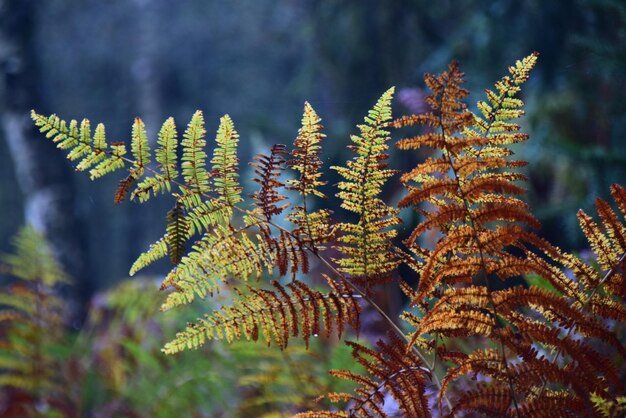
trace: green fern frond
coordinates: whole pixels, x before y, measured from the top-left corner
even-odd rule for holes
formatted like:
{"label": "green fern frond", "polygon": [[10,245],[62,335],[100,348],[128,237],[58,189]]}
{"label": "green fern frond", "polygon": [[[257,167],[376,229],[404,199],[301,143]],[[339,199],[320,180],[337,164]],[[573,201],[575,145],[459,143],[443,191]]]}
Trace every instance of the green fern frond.
{"label": "green fern frond", "polygon": [[391,228],[401,222],[397,215],[397,209],[390,207],[379,198],[383,185],[394,173],[384,162],[387,158],[387,143],[390,139],[389,132],[384,129],[391,117],[391,101],[394,91],[393,87],[383,94],[365,119],[365,124],[359,125],[360,136],[354,135],[351,138],[355,145],[348,147],[356,152],[357,158],[347,161],[346,167],[332,167],[344,180],[337,185],[341,191],[336,195],[342,200],[341,207],[359,215],[358,224],[342,223],[337,226],[343,233],[338,240],[341,244],[337,247],[346,257],[334,259],[342,272],[365,281],[381,281],[399,264],[392,249],[391,240],[397,235],[397,231]]}
{"label": "green fern frond", "polygon": [[229,115],[224,115],[220,120],[219,126],[216,137],[216,145],[212,160],[213,185],[218,195],[222,197],[229,205],[234,206],[242,200],[241,195],[241,188],[238,181],[239,176],[238,171],[237,145],[239,136]]}
{"label": "green fern frond", "polygon": [[301,336],[307,346],[311,337],[319,335],[322,331],[322,321],[328,337],[335,327],[340,336],[346,323],[357,330],[359,325],[358,318],[361,308],[346,283],[333,283],[330,278],[326,278],[331,286],[331,292],[325,293],[312,289],[302,282],[294,281],[284,286],[273,280],[274,291],[248,287],[248,294],[240,293],[233,306],[228,306],[205,316],[187,327],[185,331],[178,333],[175,339],[165,345],[163,351],[167,354],[173,354],[186,349],[196,349],[209,340],[224,340],[231,342],[244,339],[257,341],[261,337],[269,346],[272,342],[282,349],[286,348],[291,337]]}
{"label": "green fern frond", "polygon": [[168,254],[168,247],[165,236],[157,241],[150,245],[149,249],[145,252],[140,255],[134,262],[131,267],[129,273],[130,276],[134,276],[138,271],[159,260],[167,256]]}
{"label": "green fern frond", "polygon": [[149,147],[147,135],[144,123],[140,118],[135,118],[132,129],[131,140],[131,151],[134,158],[134,165],[137,167],[143,167],[150,164],[150,147]]}
{"label": "green fern frond", "polygon": [[227,203],[217,199],[210,199],[194,206],[187,212],[186,217],[189,223],[189,238],[195,234],[199,234],[209,230],[218,225],[228,225],[233,215],[232,207],[227,204]]}
{"label": "green fern frond", "polygon": [[95,167],[90,170],[90,179],[93,180],[114,172],[125,167],[125,161],[126,157],[124,157],[127,152],[125,144],[121,143],[113,143],[111,146],[110,156],[99,163]]}

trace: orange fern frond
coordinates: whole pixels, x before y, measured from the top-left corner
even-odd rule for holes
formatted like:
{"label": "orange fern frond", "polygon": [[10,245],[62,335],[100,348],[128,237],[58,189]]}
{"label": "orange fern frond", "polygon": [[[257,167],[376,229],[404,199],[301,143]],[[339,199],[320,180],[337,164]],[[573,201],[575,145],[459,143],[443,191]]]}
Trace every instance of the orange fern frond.
{"label": "orange fern frond", "polygon": [[323,128],[320,118],[309,103],[305,102],[301,124],[302,125],[294,142],[294,147],[287,165],[297,173],[297,177],[287,181],[286,189],[296,191],[302,198],[301,204],[294,206],[292,211],[286,218],[297,226],[292,232],[301,241],[315,251],[322,250],[324,244],[334,239],[334,229],[330,224],[330,211],[326,209],[312,211],[311,195],[320,198],[327,198],[319,189],[328,183],[320,180],[322,163],[320,159],[321,142],[326,135],[321,132]]}

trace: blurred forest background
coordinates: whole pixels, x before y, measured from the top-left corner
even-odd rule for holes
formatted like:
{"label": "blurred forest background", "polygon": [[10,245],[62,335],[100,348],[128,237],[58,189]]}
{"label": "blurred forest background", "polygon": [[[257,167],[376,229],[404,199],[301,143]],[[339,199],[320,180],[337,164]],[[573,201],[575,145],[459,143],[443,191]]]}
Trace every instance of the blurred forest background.
{"label": "blurred forest background", "polygon": [[[521,157],[530,161],[531,191],[528,200],[544,224],[546,235],[565,248],[575,249],[585,245],[576,227],[575,210],[590,207],[594,197],[607,194],[609,184],[625,179],[626,166],[626,7],[623,1],[597,0],[554,1],[478,0],[439,0],[435,7],[430,1],[310,0],[182,0],[175,3],[163,0],[0,0],[0,60],[2,75],[0,87],[0,238],[0,250],[8,250],[9,238],[27,220],[47,235],[77,284],[77,298],[83,305],[96,292],[127,276],[131,261],[155,240],[164,226],[164,208],[153,205],[138,211],[138,204],[126,203],[117,208],[113,203],[114,180],[89,184],[88,176],[77,175],[51,143],[35,132],[27,115],[32,107],[41,113],[105,123],[109,137],[127,141],[134,116],[141,116],[153,137],[165,118],[173,115],[182,128],[196,108],[204,110],[209,132],[215,131],[220,114],[230,113],[242,137],[241,158],[243,168],[254,154],[274,143],[291,143],[296,134],[304,100],[310,101],[323,119],[328,135],[323,154],[329,164],[342,160],[349,133],[381,93],[393,84],[400,90],[394,109],[397,116],[420,104],[423,72],[441,72],[452,58],[460,61],[474,102],[516,60],[536,50],[542,55],[525,94],[528,116],[523,122],[532,139],[520,148]],[[410,163],[394,159],[393,164],[400,169]],[[99,219],[87,229],[85,219]]]}
{"label": "blurred forest background", "polygon": [[[523,123],[532,140],[519,148],[520,159],[529,160],[530,192],[527,199],[544,225],[544,236],[566,249],[581,250],[586,246],[575,220],[576,209],[591,207],[594,197],[607,195],[609,184],[626,180],[626,2],[619,0],[488,0],[393,0],[178,0],[0,0],[0,215],[0,252],[10,251],[10,237],[27,222],[46,235],[56,255],[77,284],[68,293],[74,302],[75,324],[79,326],[94,295],[124,279],[133,260],[162,234],[166,208],[153,203],[145,207],[126,202],[117,208],[113,203],[114,179],[90,184],[87,176],[76,174],[53,145],[34,129],[28,115],[31,108],[43,114],[56,113],[65,119],[86,117],[106,124],[109,139],[128,140],[134,116],[143,118],[152,140],[164,119],[173,115],[181,129],[197,108],[204,111],[210,138],[222,113],[230,113],[241,136],[240,159],[244,168],[255,153],[267,150],[274,143],[291,143],[297,133],[303,102],[308,99],[322,117],[328,136],[322,156],[328,165],[344,160],[348,136],[382,92],[394,84],[399,90],[393,111],[396,116],[419,109],[423,96],[423,72],[440,73],[452,59],[458,60],[466,74],[472,103],[483,97],[478,94],[504,74],[508,65],[536,50],[542,55],[525,93],[528,114]],[[411,164],[392,153],[393,168],[405,169]],[[399,188],[389,190],[389,201],[398,199]],[[156,275],[168,271],[164,263],[151,271]]]}

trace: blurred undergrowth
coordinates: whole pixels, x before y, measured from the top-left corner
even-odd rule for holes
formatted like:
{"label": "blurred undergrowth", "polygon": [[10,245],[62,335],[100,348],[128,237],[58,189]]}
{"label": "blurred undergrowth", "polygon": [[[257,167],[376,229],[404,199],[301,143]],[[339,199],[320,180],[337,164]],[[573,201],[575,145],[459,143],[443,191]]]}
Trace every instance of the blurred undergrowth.
{"label": "blurred undergrowth", "polygon": [[78,331],[70,329],[66,321],[67,307],[60,295],[69,280],[54,259],[47,243],[34,229],[27,227],[20,231],[14,241],[14,253],[2,257],[2,287],[0,296],[0,417],[84,417],[105,418],[174,417],[182,411],[189,417],[285,417],[299,411],[324,407],[313,402],[318,393],[349,390],[346,384],[327,375],[327,369],[343,367],[351,358],[349,347],[321,338],[314,338],[312,350],[306,350],[303,342],[295,341],[283,352],[258,344],[236,342],[226,347],[218,342],[209,344],[204,349],[175,356],[166,356],[161,353],[162,342],[175,333],[177,324],[198,314],[194,309],[162,314],[158,312],[162,299],[156,279],[144,278],[123,281],[111,290],[97,295],[92,302],[89,317],[84,327]]}

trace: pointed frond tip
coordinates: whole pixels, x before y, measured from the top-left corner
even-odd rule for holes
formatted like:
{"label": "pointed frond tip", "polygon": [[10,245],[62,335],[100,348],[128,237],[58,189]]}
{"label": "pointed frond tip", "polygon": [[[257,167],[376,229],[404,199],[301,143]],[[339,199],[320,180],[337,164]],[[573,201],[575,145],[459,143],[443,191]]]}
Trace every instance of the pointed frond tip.
{"label": "pointed frond tip", "polygon": [[386,280],[390,272],[396,268],[399,263],[392,249],[391,241],[398,233],[393,227],[401,223],[397,215],[399,210],[389,206],[378,197],[382,194],[382,187],[395,172],[386,168],[387,151],[390,134],[384,128],[392,118],[391,105],[394,87],[383,94],[365,118],[365,123],[358,126],[361,135],[352,135],[353,146],[348,147],[357,154],[356,158],[346,162],[346,167],[330,167],[337,171],[344,180],[338,183],[339,192],[335,195],[341,199],[341,207],[359,215],[358,223],[342,223],[338,225],[341,234],[338,239],[339,243],[337,247],[344,257],[335,259],[341,271],[366,283],[370,281],[374,283]]}
{"label": "pointed frond tip", "polygon": [[239,136],[229,115],[225,115],[221,118],[216,137],[216,145],[211,162],[212,168],[213,185],[216,191],[229,205],[233,206],[242,200],[241,195],[241,188],[239,184],[237,149]]}

